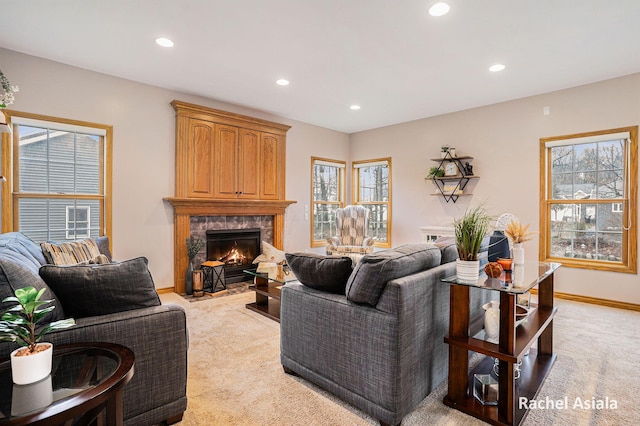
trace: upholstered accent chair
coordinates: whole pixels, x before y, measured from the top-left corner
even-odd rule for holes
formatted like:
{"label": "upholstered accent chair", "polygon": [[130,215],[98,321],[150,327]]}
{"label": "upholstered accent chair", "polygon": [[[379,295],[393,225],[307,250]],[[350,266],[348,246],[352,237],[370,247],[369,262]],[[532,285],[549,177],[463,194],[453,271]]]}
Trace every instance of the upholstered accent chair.
{"label": "upholstered accent chair", "polygon": [[328,243],[326,250],[327,255],[339,255],[352,253],[364,255],[373,251],[373,245],[375,241],[375,237],[367,237],[367,233],[369,222],[369,210],[360,205],[351,205],[336,210],[336,215],[337,235],[326,239]]}

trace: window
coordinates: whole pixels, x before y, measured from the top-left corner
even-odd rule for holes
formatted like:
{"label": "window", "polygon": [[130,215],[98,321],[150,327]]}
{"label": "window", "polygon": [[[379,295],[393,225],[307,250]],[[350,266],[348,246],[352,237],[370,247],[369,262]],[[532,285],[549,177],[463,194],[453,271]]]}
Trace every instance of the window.
{"label": "window", "polygon": [[10,185],[12,189],[3,193],[3,212],[11,213],[12,221],[5,217],[3,224],[3,232],[20,230],[35,241],[64,241],[110,234],[110,223],[111,127],[102,125],[20,113],[11,115],[12,135],[3,140],[3,168],[12,170]]}
{"label": "window", "polygon": [[354,199],[353,203],[362,205],[370,210],[369,221],[369,229],[368,236],[376,237],[376,246],[385,247],[391,247],[391,158],[378,159],[353,162]]}
{"label": "window", "polygon": [[541,202],[540,227],[541,231],[540,248],[541,259],[561,262],[566,266],[633,273],[637,272],[636,255],[637,180],[637,126],[626,128],[541,139]]}
{"label": "window", "polygon": [[326,239],[336,235],[336,210],[344,205],[345,181],[345,173],[346,163],[342,161],[332,160],[312,157],[311,161],[312,177],[312,200],[313,214],[311,224],[311,234],[312,246],[317,246],[326,245]]}
{"label": "window", "polygon": [[76,207],[66,206],[66,238],[71,240],[81,238],[89,238],[90,236],[89,232],[90,226],[90,207]]}

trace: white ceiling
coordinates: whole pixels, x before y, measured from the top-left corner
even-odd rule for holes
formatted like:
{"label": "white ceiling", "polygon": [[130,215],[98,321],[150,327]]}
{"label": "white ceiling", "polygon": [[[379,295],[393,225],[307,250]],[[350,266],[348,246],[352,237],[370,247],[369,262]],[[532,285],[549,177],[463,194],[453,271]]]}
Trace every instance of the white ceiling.
{"label": "white ceiling", "polygon": [[[440,19],[429,16],[428,8],[435,0],[37,0],[3,0],[0,45],[5,48],[120,77],[219,100],[350,133],[547,92],[640,72],[640,0],[448,0],[452,10]],[[158,47],[153,40],[161,35],[172,39],[176,46],[170,49]],[[500,62],[508,67],[500,73],[489,73],[488,66]],[[288,87],[276,86],[275,81],[281,77],[292,81]],[[348,109],[351,104],[361,104],[359,112]],[[18,84],[20,76],[10,76],[13,84]]]}

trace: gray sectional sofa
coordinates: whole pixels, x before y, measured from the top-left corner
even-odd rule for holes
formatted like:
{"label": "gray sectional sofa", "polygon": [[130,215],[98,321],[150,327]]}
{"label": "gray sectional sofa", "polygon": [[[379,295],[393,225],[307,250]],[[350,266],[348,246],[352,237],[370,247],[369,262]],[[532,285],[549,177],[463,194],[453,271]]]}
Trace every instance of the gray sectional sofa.
{"label": "gray sectional sofa", "polygon": [[[124,425],[146,425],[174,423],[180,420],[187,405],[186,390],[187,368],[187,329],[185,311],[177,305],[161,305],[144,257],[103,265],[45,266],[45,259],[39,245],[20,233],[0,234],[0,300],[12,294],[15,289],[30,286],[47,289],[44,298],[54,299],[55,308],[49,321],[72,315],[76,320],[76,326],[47,334],[46,339],[54,345],[78,342],[108,342],[121,344],[131,349],[135,356],[135,370],[133,378],[124,388],[123,401]],[[0,359],[5,359],[17,347],[14,343],[0,342]],[[108,241],[103,238],[98,245],[101,252],[108,255]]]}
{"label": "gray sectional sofa", "polygon": [[[381,424],[396,425],[447,377],[448,349],[443,337],[448,333],[449,311],[449,285],[439,282],[441,278],[455,274],[456,246],[440,248],[430,245],[408,245],[367,255],[347,274],[347,262],[309,254],[288,254],[286,258],[300,282],[287,283],[281,290],[281,362],[286,372],[301,376],[379,420]],[[482,305],[491,293],[471,290],[472,316],[482,319]],[[335,283],[346,276],[346,282],[340,286]]]}

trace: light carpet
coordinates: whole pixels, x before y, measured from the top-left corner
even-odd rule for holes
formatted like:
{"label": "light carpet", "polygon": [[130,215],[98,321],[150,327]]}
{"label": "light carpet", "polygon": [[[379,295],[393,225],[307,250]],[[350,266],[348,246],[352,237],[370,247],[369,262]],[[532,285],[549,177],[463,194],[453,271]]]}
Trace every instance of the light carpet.
{"label": "light carpet", "polygon": [[[366,425],[377,424],[376,420],[303,379],[284,374],[279,359],[279,324],[245,308],[245,304],[254,301],[254,294],[249,292],[192,303],[173,293],[160,295],[164,303],[177,303],[186,308],[190,342],[188,360],[188,408],[180,425]],[[640,313],[557,299],[558,313],[554,320],[554,347],[558,357],[536,400],[550,407],[567,398],[569,408],[549,408],[530,410],[523,425],[637,425],[640,418],[640,336]],[[445,406],[442,402],[447,386],[445,381],[408,415],[403,420],[402,425],[481,425],[485,423]],[[575,401],[605,400],[609,398],[609,409],[589,409],[574,407]],[[611,408],[615,399],[618,408]]]}

